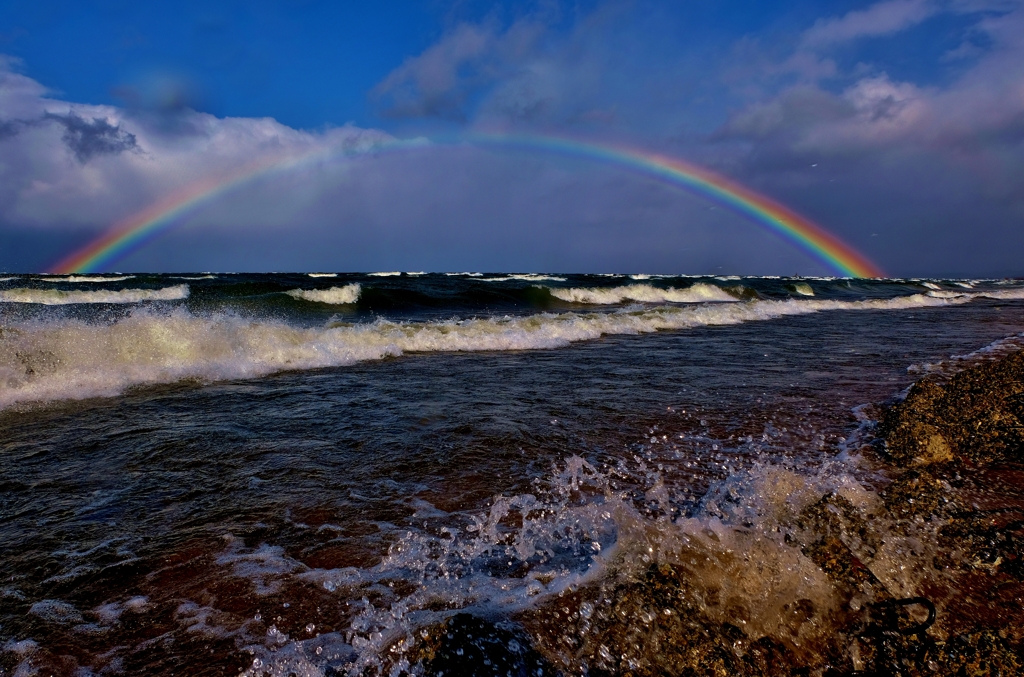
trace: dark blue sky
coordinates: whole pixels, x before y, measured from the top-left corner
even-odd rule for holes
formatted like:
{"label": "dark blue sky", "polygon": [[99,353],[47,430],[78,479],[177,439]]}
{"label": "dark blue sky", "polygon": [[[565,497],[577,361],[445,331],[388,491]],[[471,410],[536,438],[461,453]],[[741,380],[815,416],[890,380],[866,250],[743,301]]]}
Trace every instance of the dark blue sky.
{"label": "dark blue sky", "polygon": [[[1018,0],[884,0],[877,2],[644,1],[500,3],[417,0],[405,2],[57,2],[0,1],[0,209],[0,268],[38,269],[117,220],[197,180],[224,175],[270,154],[377,139],[483,128],[536,132],[626,143],[703,163],[774,197],[819,221],[895,274],[1001,275],[1022,273],[1012,253],[1024,245],[1024,96],[1024,9]],[[710,212],[707,203],[605,168],[492,152],[456,153],[439,148],[414,161],[396,158],[308,174],[300,197],[281,178],[191,214],[157,246],[124,260],[128,268],[451,267],[616,269],[679,272],[828,272],[820,263],[743,223]],[[646,250],[637,242],[668,242],[679,254]],[[250,207],[257,195],[276,206]]]}

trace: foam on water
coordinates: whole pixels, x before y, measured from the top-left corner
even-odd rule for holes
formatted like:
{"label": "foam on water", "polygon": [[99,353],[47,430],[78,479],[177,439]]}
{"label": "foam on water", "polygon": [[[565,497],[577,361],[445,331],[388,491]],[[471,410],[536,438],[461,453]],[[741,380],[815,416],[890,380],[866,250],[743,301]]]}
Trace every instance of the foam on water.
{"label": "foam on water", "polygon": [[[256,320],[229,313],[196,314],[184,309],[136,308],[118,320],[93,322],[75,318],[58,318],[12,321],[0,328],[0,408],[18,403],[117,395],[133,385],[168,383],[184,379],[207,381],[256,377],[280,371],[340,366],[410,353],[552,349],[606,335],[637,334],[715,325],[728,325],[831,310],[887,310],[948,305],[969,302],[974,296],[965,295],[950,299],[921,294],[889,299],[854,301],[802,299],[650,307],[642,310],[622,309],[611,312],[571,313],[430,322],[395,322],[382,319],[356,324],[331,322],[325,326],[295,326],[279,320]],[[356,292],[322,290],[337,299],[355,298]],[[1024,296],[1024,290],[1006,291]],[[77,292],[81,294],[103,294],[107,292]]]}
{"label": "foam on water", "polygon": [[0,302],[13,303],[25,303],[47,305],[91,304],[127,304],[148,301],[169,301],[186,299],[189,295],[189,285],[178,285],[156,289],[90,290],[70,290],[19,288],[0,290]]}
{"label": "foam on water", "polygon": [[392,277],[401,276],[401,271],[386,271],[382,272],[376,272],[368,273],[369,276],[376,277]]}
{"label": "foam on water", "polygon": [[357,302],[362,287],[358,283],[337,287],[333,287],[323,290],[306,290],[298,289],[290,290],[284,293],[295,298],[313,302],[338,305],[352,304]]}
{"label": "foam on water", "polygon": [[[618,595],[620,582],[637,579],[651,564],[669,564],[686,577],[689,594],[708,621],[739,623],[750,638],[769,637],[796,652],[813,651],[836,631],[834,619],[848,603],[822,570],[801,550],[800,543],[818,535],[804,532],[800,515],[825,495],[837,496],[865,514],[877,513],[881,500],[851,475],[851,466],[837,461],[812,470],[758,463],[712,486],[691,515],[671,519],[679,490],[641,460],[601,470],[573,455],[531,494],[494,497],[488,510],[451,519],[435,533],[408,530],[377,565],[364,569],[311,569],[287,557],[281,549],[262,545],[243,555],[232,544],[223,559],[233,565],[232,575],[256,581],[258,590],[276,586],[278,577],[297,576],[344,600],[362,599],[345,632],[325,640],[265,641],[245,647],[254,657],[246,676],[324,675],[329,658],[336,674],[400,674],[413,668],[408,651],[415,645],[421,628],[442,622],[456,612],[506,618],[548,606],[578,591],[585,591],[579,614],[565,617],[562,626],[568,635],[584,638],[593,623],[650,623],[650,618],[606,618],[600,598]],[[851,548],[892,595],[912,595],[928,576],[928,567],[906,566],[908,551],[924,562],[932,554],[911,535],[892,534],[882,545],[853,544]],[[396,579],[409,583],[408,593],[369,597],[361,591],[386,589]],[[640,485],[640,494],[614,488],[623,477]],[[793,601],[800,599],[807,616],[794,620]],[[579,669],[566,654],[568,671]]]}
{"label": "foam on water", "polygon": [[683,303],[720,302],[734,302],[739,300],[716,285],[699,283],[684,289],[671,288],[663,289],[644,284],[638,284],[608,288],[571,288],[567,289],[549,288],[549,292],[555,297],[568,302],[586,304],[619,304],[630,301],[648,303]]}
{"label": "foam on water", "polygon": [[562,277],[538,274],[511,274],[506,276],[487,278],[482,278],[481,281],[491,282],[520,281],[566,281],[566,278]]}
{"label": "foam on water", "polygon": [[131,275],[113,276],[87,276],[71,275],[61,281],[74,283],[85,282],[114,282],[132,279],[136,276]]}
{"label": "foam on water", "polygon": [[332,278],[337,277],[337,273],[308,273],[307,275],[312,278]]}

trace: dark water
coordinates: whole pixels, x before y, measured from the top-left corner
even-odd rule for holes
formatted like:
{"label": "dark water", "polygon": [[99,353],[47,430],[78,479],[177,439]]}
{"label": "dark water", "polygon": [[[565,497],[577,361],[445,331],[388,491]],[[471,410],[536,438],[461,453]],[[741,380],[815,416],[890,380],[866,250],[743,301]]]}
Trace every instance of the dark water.
{"label": "dark water", "polygon": [[[886,400],[914,380],[907,368],[965,353],[1024,330],[1024,287],[1015,282],[652,278],[592,276],[417,276],[195,275],[76,280],[19,276],[0,285],[0,674],[341,674],[402,668],[401,640],[461,610],[493,618],[515,618],[566,591],[614,574],[682,535],[732,527],[741,511],[746,530],[762,530],[800,486],[871,494],[871,475],[849,454],[859,426],[857,405]],[[765,589],[826,599],[796,552],[787,579],[769,579],[735,594],[752,626],[773,633]],[[882,575],[890,586],[912,589],[913,575]]]}

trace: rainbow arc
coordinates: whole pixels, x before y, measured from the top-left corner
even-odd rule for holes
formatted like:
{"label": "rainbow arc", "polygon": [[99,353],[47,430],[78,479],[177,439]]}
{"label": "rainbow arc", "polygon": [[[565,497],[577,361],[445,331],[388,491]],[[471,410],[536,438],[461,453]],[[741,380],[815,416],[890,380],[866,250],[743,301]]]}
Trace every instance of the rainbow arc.
{"label": "rainbow arc", "polygon": [[[553,136],[473,133],[459,137],[458,142],[562,154],[605,163],[646,174],[704,197],[780,235],[842,275],[856,277],[884,277],[882,270],[861,253],[824,228],[778,202],[710,170],[677,158],[609,144],[600,144]],[[235,187],[272,173],[286,171],[336,156],[353,157],[351,152],[319,150],[303,155],[275,158],[245,167],[231,174],[195,183],[118,222],[98,237],[53,265],[49,272],[60,274],[96,272],[107,268],[181,221],[189,213]],[[421,139],[380,144],[372,152],[433,147]]]}

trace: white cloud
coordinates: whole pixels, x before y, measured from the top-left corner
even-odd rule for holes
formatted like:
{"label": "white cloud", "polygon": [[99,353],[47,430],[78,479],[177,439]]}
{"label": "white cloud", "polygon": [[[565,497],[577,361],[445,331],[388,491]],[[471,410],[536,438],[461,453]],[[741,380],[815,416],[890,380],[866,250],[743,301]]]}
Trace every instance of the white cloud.
{"label": "white cloud", "polygon": [[866,9],[852,11],[839,18],[820,19],[802,35],[804,46],[817,48],[854,40],[861,38],[888,35],[902,31],[918,24],[940,12],[942,8],[933,0],[886,0],[870,6]]}
{"label": "white cloud", "polygon": [[17,61],[0,57],[0,221],[9,225],[55,227],[93,227],[111,222],[183,188],[214,177],[224,177],[261,164],[330,149],[342,152],[368,147],[391,138],[382,132],[348,126],[315,133],[295,130],[268,118],[220,118],[186,109],[172,114],[132,114],[116,107],[79,104],[53,98],[43,85],[17,72]]}

